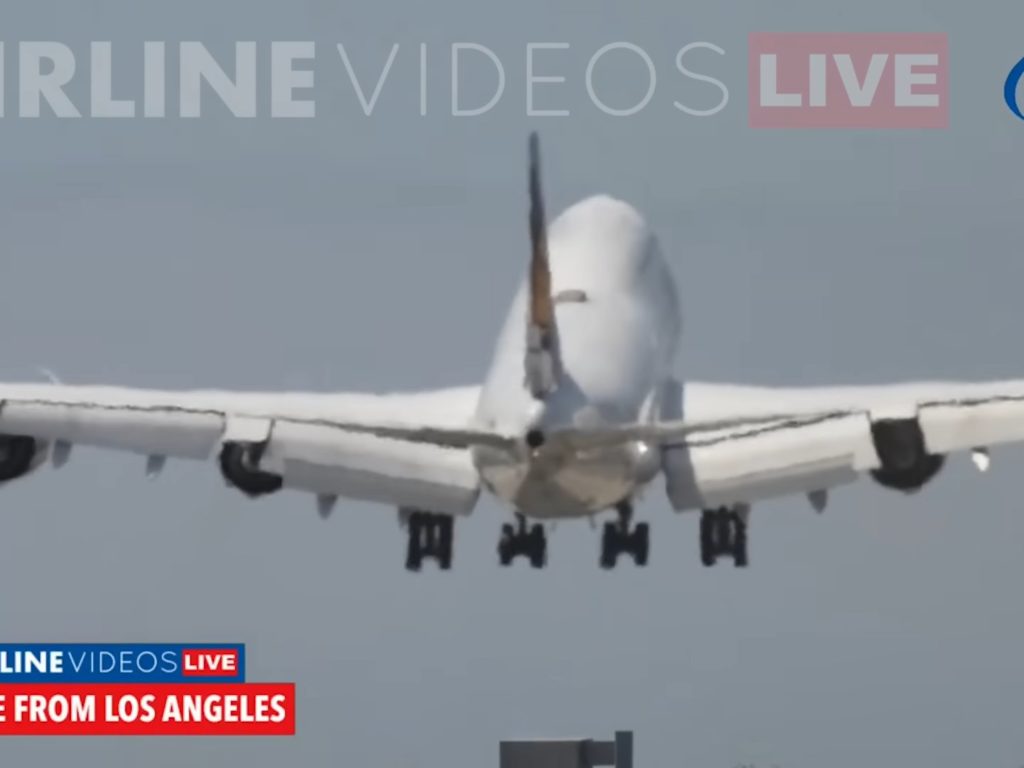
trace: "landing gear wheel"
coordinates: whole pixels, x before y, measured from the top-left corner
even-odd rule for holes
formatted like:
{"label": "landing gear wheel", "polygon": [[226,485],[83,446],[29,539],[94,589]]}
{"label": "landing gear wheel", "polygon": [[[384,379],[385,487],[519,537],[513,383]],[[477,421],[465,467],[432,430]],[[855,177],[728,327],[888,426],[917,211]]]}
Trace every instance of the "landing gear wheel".
{"label": "landing gear wheel", "polygon": [[744,568],[748,566],[747,537],[747,524],[741,520],[737,519],[734,525],[734,537],[733,542],[734,564],[736,568]]}
{"label": "landing gear wheel", "polygon": [[700,523],[700,546],[701,562],[708,567],[715,564],[719,556],[727,556],[732,558],[736,567],[743,568],[748,566],[747,507],[723,507],[716,509],[703,511]]}
{"label": "landing gear wheel", "polygon": [[711,513],[705,512],[701,514],[700,527],[700,554],[702,564],[706,567],[711,567],[716,563],[717,557],[715,551],[714,520]]}
{"label": "landing gear wheel", "polygon": [[517,522],[515,526],[508,524],[503,524],[497,549],[500,565],[509,566],[519,555],[526,556],[533,568],[544,568],[547,562],[547,546],[545,528],[540,524],[535,524],[528,529],[525,518],[517,513]]}
{"label": "landing gear wheel", "polygon": [[529,544],[530,548],[529,555],[531,566],[536,569],[543,568],[546,564],[547,551],[546,548],[546,537],[543,527],[536,523],[531,530]]}
{"label": "landing gear wheel", "polygon": [[636,565],[642,567],[646,565],[649,554],[650,531],[647,522],[631,526],[633,511],[631,503],[627,501],[618,505],[619,521],[605,523],[603,530],[601,547],[600,566],[604,569],[611,569],[615,567],[620,554],[631,554]]}
{"label": "landing gear wheel", "polygon": [[644,567],[647,563],[649,552],[649,543],[650,539],[648,523],[641,523],[636,526],[634,534],[634,546],[633,555],[635,564],[640,567]]}
{"label": "landing gear wheel", "polygon": [[410,571],[419,571],[422,564],[423,555],[420,544],[422,524],[421,519],[421,513],[414,513],[409,517],[408,524],[408,538],[406,564],[406,569]]}
{"label": "landing gear wheel", "polygon": [[515,534],[515,530],[511,524],[504,524],[502,527],[502,532],[497,549],[500,563],[503,567],[507,567],[513,562],[515,555],[513,547],[513,541]]}
{"label": "landing gear wheel", "polygon": [[603,529],[600,563],[601,568],[608,570],[614,568],[617,562],[620,546],[618,539],[618,530],[616,524],[611,522],[606,522]]}
{"label": "landing gear wheel", "polygon": [[450,570],[452,562],[453,550],[453,544],[454,522],[453,518],[449,516],[444,516],[438,523],[438,529],[439,539],[437,553],[437,558],[439,565],[442,570]]}
{"label": "landing gear wheel", "polygon": [[442,570],[450,570],[452,562],[453,550],[454,519],[449,515],[445,515],[419,511],[414,511],[409,514],[407,524],[408,542],[407,546],[406,569],[412,571],[419,571],[425,558],[434,558]]}

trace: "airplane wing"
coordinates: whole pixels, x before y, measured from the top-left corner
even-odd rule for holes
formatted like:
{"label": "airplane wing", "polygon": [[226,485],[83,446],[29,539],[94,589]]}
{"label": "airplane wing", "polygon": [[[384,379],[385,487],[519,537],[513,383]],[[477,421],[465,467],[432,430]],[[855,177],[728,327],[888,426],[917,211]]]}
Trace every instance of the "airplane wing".
{"label": "airplane wing", "polygon": [[[440,438],[473,433],[471,426],[480,387],[464,387],[425,392],[389,395],[204,391],[165,391],[52,384],[0,384],[0,481],[12,480],[37,468],[48,458],[58,467],[66,462],[74,444],[133,452],[147,457],[147,473],[158,474],[167,458],[211,459],[219,454],[224,477],[254,497],[286,486],[319,495],[322,512],[339,496],[454,514],[469,513],[479,494],[479,479],[465,442]],[[402,434],[422,437],[436,434],[438,440],[400,440]],[[374,425],[387,425],[379,434],[373,434]]]}
{"label": "airplane wing", "polygon": [[[0,384],[0,483],[34,471],[47,459],[62,467],[75,444],[137,453],[147,457],[147,473],[158,474],[166,458],[210,459],[219,453],[222,473],[248,472],[264,482],[239,486],[253,496],[283,487],[309,491],[328,501],[339,496],[455,514],[470,512],[481,490],[469,449],[481,445],[510,452],[523,450],[522,437],[480,429],[472,421],[480,390],[477,386],[389,395],[149,390],[45,384]],[[664,394],[662,422],[555,431],[545,437],[553,447],[581,451],[640,440],[660,447],[669,497],[676,510],[710,508],[798,493],[815,495],[867,473],[886,486],[912,492],[933,477],[948,453],[970,449],[981,466],[987,466],[987,448],[1024,439],[1024,380],[981,384],[921,383],[872,387],[768,388],[699,383],[677,384]],[[228,455],[229,447],[257,447],[254,453]]]}
{"label": "airplane wing", "polygon": [[[948,453],[970,450],[979,469],[988,469],[990,447],[1024,440],[1024,380],[985,383],[927,382],[861,387],[770,388],[704,383],[679,384],[666,397],[675,420],[651,426],[661,434],[662,457],[669,498],[676,509],[709,509],[797,493],[807,494],[816,507],[824,506],[827,490],[868,474],[885,487],[914,493],[939,472]],[[694,429],[695,424],[729,424],[729,426]]]}

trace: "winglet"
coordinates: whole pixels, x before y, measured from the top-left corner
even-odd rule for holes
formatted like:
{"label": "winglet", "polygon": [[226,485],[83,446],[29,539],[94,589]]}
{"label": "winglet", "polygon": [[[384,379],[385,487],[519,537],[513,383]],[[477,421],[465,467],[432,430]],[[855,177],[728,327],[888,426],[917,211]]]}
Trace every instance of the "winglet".
{"label": "winglet", "polygon": [[51,384],[59,385],[63,383],[55,373],[51,369],[44,367],[38,367],[38,372],[49,380]]}
{"label": "winglet", "polygon": [[531,132],[529,139],[529,195],[530,201],[529,220],[532,249],[529,276],[529,295],[525,364],[525,383],[534,398],[540,400],[557,388],[561,367],[549,258],[546,221],[540,171],[540,157],[539,138],[537,132]]}

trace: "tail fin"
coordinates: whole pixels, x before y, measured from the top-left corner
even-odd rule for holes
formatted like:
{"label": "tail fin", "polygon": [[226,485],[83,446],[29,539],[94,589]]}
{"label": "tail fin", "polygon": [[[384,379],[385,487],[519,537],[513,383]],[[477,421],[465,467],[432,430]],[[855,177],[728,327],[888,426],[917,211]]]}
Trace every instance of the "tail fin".
{"label": "tail fin", "polygon": [[529,295],[525,363],[525,383],[534,398],[541,400],[556,389],[561,375],[561,365],[549,259],[546,222],[541,180],[539,138],[534,131],[529,137],[529,188],[530,206],[529,219],[532,250],[529,277]]}

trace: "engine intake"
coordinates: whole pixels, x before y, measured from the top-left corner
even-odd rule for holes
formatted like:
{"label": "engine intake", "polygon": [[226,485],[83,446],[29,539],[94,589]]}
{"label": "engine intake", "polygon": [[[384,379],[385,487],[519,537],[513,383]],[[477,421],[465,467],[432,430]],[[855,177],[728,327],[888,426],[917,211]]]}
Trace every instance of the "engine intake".
{"label": "engine intake", "polygon": [[880,468],[870,472],[877,483],[885,487],[909,493],[919,490],[937,474],[944,464],[945,456],[927,453],[919,420],[915,419],[884,419],[873,423],[871,428],[874,445],[881,464]]}
{"label": "engine intake", "polygon": [[0,435],[0,482],[5,482],[22,477],[30,472],[38,466],[37,454],[41,454],[41,445],[32,436]]}
{"label": "engine intake", "polygon": [[280,476],[260,470],[260,462],[266,447],[265,443],[237,442],[227,442],[223,445],[220,455],[220,464],[222,475],[233,486],[252,498],[270,494],[281,490],[284,481]]}

